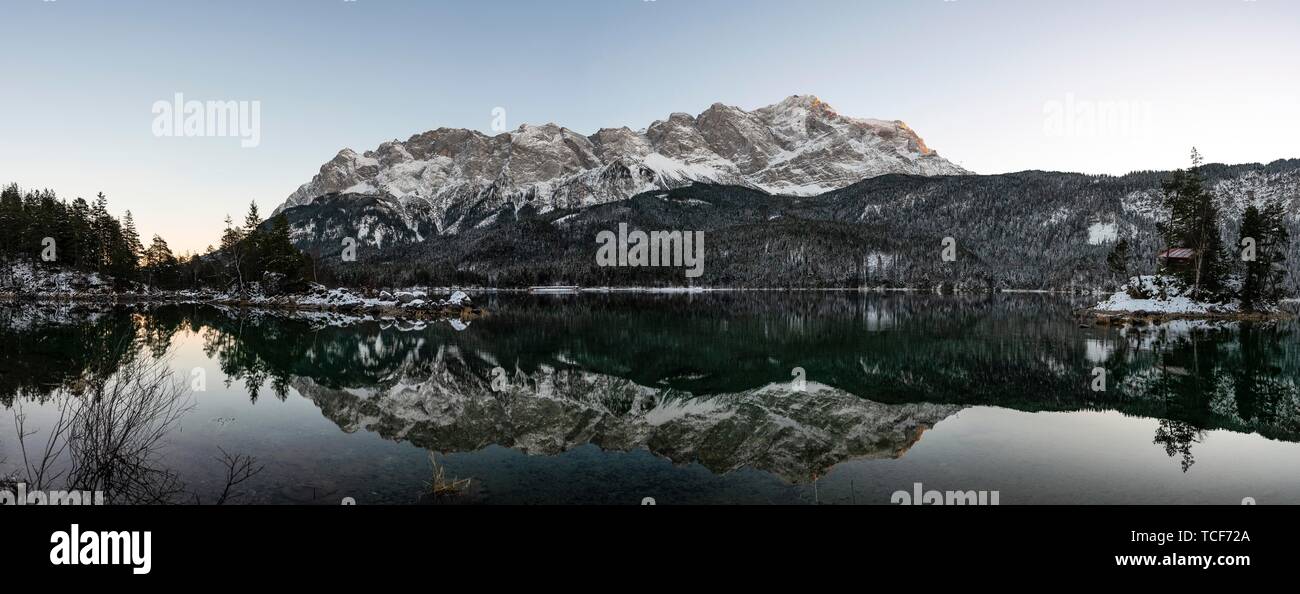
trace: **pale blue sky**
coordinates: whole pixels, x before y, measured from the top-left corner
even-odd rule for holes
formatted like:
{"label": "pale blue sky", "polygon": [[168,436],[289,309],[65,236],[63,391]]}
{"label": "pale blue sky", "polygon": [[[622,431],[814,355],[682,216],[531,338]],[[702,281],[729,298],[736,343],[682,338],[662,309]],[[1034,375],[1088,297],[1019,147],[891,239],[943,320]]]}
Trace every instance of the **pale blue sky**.
{"label": "pale blue sky", "polygon": [[[642,127],[675,111],[698,113],[716,101],[751,109],[797,94],[815,94],[845,115],[905,120],[941,155],[982,174],[1041,168],[1112,173],[1181,166],[1194,143],[1213,161],[1248,162],[1300,156],[1300,2],[1281,0],[1148,0],[1072,2],[1017,0],[462,0],[55,0],[0,0],[0,181],[53,189],[68,197],[106,192],[115,211],[133,209],[143,234],[162,233],[178,252],[214,243],[224,214],[240,216],[251,199],[267,213],[344,146],[367,151],[383,141],[442,126],[490,130],[492,108],[506,107],[509,124],[555,122],[587,134],[605,126]],[[243,149],[235,138],[160,138],[153,136],[151,105],[181,92],[188,99],[261,101],[261,145]],[[1093,133],[1078,120],[1051,120],[1064,105],[1130,109],[1139,117]]]}

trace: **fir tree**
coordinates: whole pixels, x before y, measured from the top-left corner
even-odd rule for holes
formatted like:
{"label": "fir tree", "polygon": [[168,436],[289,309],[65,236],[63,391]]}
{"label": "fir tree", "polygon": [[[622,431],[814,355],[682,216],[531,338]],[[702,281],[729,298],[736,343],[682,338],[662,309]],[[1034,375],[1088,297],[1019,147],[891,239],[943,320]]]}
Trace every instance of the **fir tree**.
{"label": "fir tree", "polygon": [[178,261],[163,238],[158,235],[154,235],[149,246],[144,252],[143,260],[148,281],[151,285],[163,288],[173,288],[179,283],[178,272]]}
{"label": "fir tree", "polygon": [[287,217],[282,213],[273,219],[271,227],[265,238],[262,246],[264,267],[268,271],[284,274],[288,280],[298,280],[305,267],[304,255],[293,245],[290,232],[290,227]]}
{"label": "fir tree", "polygon": [[99,245],[94,236],[91,208],[84,198],[77,197],[72,203],[68,210],[68,222],[73,240],[67,247],[72,265],[78,268],[84,268],[96,266],[99,261]]}
{"label": "fir tree", "polygon": [[1244,310],[1253,310],[1258,302],[1264,298],[1264,287],[1267,280],[1269,263],[1267,256],[1259,253],[1261,247],[1257,244],[1247,247],[1249,242],[1256,242],[1262,237],[1264,224],[1262,214],[1255,205],[1251,204],[1244,210],[1240,227],[1238,246],[1251,250],[1250,254],[1243,251],[1243,258],[1245,271],[1239,295]]}
{"label": "fir tree", "polygon": [[1239,295],[1244,309],[1252,310],[1261,305],[1275,302],[1284,296],[1282,289],[1286,274],[1285,255],[1289,242],[1289,235],[1284,218],[1284,209],[1281,202],[1276,200],[1268,202],[1262,210],[1254,204],[1249,205],[1243,213],[1239,234],[1238,245],[1242,250],[1243,269],[1242,284]]}
{"label": "fir tree", "polygon": [[134,279],[138,270],[138,255],[132,249],[126,239],[121,223],[110,217],[105,224],[107,240],[107,260],[104,265],[104,271],[113,277],[119,286],[125,286],[129,281]]}
{"label": "fir tree", "polygon": [[107,200],[104,194],[100,192],[93,203],[90,220],[92,236],[87,240],[95,244],[96,260],[92,265],[96,271],[105,272],[110,259],[112,240],[110,226],[111,217],[107,210]]}
{"label": "fir tree", "polygon": [[1270,267],[1265,290],[1265,297],[1273,301],[1277,301],[1287,296],[1285,285],[1288,269],[1286,265],[1286,256],[1290,243],[1290,234],[1287,227],[1285,206],[1281,200],[1273,200],[1268,202],[1262,212],[1263,226],[1270,262]]}
{"label": "fir tree", "polygon": [[1169,220],[1161,227],[1167,247],[1182,247],[1194,250],[1194,262],[1190,268],[1177,274],[1192,289],[1191,296],[1196,300],[1208,295],[1221,296],[1228,267],[1219,226],[1219,208],[1215,195],[1207,189],[1202,169],[1202,158],[1194,147],[1191,154],[1192,168],[1174,172],[1171,178],[1162,182],[1165,206],[1169,211]]}
{"label": "fir tree", "polygon": [[1127,239],[1122,238],[1117,242],[1108,255],[1106,261],[1108,267],[1111,272],[1121,277],[1127,277],[1130,247]]}
{"label": "fir tree", "polygon": [[261,222],[261,220],[255,200],[254,202],[250,202],[249,209],[244,220],[244,231],[246,235],[251,235],[256,232]]}
{"label": "fir tree", "polygon": [[11,184],[0,190],[0,231],[0,256],[9,257],[16,253],[24,231],[25,221],[22,205],[22,196],[19,187],[15,184]]}
{"label": "fir tree", "polygon": [[127,247],[138,261],[143,255],[144,249],[139,237],[133,218],[131,211],[127,210],[123,218],[122,225],[124,239]]}
{"label": "fir tree", "polygon": [[245,278],[245,234],[243,228],[234,226],[232,218],[228,215],[225,220],[225,229],[221,238],[220,251],[228,280],[227,285],[235,285],[242,294],[244,290]]}
{"label": "fir tree", "polygon": [[163,238],[155,234],[152,238],[150,246],[145,250],[144,259],[146,266],[155,267],[159,266],[174,265],[177,261],[168,244]]}

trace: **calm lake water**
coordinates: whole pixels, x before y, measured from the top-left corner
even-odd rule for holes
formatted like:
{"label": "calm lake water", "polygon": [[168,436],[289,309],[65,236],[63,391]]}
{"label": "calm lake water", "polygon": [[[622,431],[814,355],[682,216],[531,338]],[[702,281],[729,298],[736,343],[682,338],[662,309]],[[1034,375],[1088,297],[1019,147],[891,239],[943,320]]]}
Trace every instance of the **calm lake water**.
{"label": "calm lake water", "polygon": [[[888,504],[895,490],[998,490],[1002,504],[1087,503],[1171,503],[1236,504],[1250,496],[1261,504],[1300,503],[1300,328],[1292,321],[1267,326],[1169,324],[1147,329],[1079,328],[1069,312],[1081,303],[1043,294],[960,297],[807,292],[688,295],[487,296],[483,300],[494,315],[470,324],[375,322],[347,325],[200,306],[118,307],[0,305],[0,475],[23,472],[13,416],[24,413],[29,444],[44,441],[66,398],[89,398],[95,384],[128,364],[161,361],[188,393],[191,406],[161,441],[152,465],[172,474],[188,498],[212,502],[225,484],[221,451],[254,457],[264,471],[238,487],[237,503],[338,504],[347,496],[360,503],[637,504],[651,496],[659,503]],[[470,479],[457,495],[429,495],[435,464],[447,479]],[[1097,368],[1105,369],[1104,390],[1097,390]]]}

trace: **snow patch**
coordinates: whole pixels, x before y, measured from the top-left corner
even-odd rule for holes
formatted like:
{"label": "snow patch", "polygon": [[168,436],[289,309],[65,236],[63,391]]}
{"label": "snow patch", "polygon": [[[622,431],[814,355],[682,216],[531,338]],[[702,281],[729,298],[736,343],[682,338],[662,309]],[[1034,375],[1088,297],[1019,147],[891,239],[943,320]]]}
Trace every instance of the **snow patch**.
{"label": "snow patch", "polygon": [[1091,225],[1088,230],[1089,237],[1088,241],[1089,245],[1100,245],[1106,243],[1115,243],[1118,239],[1118,227],[1116,223],[1102,223],[1098,222]]}
{"label": "snow patch", "polygon": [[1211,303],[1194,300],[1187,295],[1188,291],[1178,279],[1159,275],[1149,275],[1133,278],[1107,299],[1094,306],[1094,310],[1113,312],[1144,312],[1179,314],[1207,314],[1230,313],[1240,311],[1240,305],[1234,302],[1224,303]]}

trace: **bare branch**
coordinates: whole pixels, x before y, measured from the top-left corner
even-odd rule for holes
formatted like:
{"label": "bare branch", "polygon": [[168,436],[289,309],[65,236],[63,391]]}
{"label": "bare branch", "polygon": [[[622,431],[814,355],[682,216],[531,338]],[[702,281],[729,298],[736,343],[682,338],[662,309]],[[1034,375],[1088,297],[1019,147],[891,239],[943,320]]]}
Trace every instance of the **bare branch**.
{"label": "bare branch", "polygon": [[257,475],[265,468],[261,465],[256,465],[256,459],[252,456],[240,454],[231,455],[222,448],[218,448],[222,455],[218,459],[226,468],[226,478],[224,487],[216,502],[217,506],[227,502],[230,498],[239,497],[242,493],[234,492],[234,488]]}

